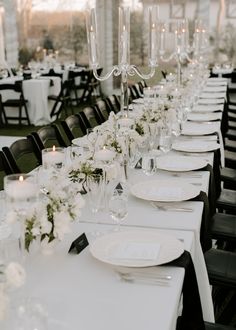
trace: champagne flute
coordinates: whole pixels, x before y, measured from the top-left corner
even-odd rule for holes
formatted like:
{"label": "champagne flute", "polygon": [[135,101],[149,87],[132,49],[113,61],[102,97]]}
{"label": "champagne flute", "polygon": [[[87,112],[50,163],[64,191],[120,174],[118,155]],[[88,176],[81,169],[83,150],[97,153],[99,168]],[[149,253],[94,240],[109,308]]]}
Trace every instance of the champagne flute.
{"label": "champagne flute", "polygon": [[109,213],[110,215],[117,225],[115,229],[115,231],[120,231],[120,226],[128,214],[128,198],[126,192],[122,189],[115,189],[109,201]]}

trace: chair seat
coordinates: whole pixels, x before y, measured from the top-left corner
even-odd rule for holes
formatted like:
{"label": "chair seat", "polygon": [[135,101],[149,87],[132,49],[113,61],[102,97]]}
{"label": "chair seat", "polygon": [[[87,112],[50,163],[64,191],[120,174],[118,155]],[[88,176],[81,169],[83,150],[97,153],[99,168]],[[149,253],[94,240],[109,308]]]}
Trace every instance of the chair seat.
{"label": "chair seat", "polygon": [[236,152],[236,141],[232,140],[226,138],[225,141],[225,149],[231,151]]}
{"label": "chair seat", "polygon": [[236,153],[231,151],[225,150],[225,166],[231,168],[235,169],[236,167]]}
{"label": "chair seat", "polygon": [[9,99],[4,102],[3,103],[4,106],[11,107],[16,107],[23,106],[27,100],[25,100],[25,102],[21,100],[13,99]]}
{"label": "chair seat", "polygon": [[218,209],[222,209],[233,213],[234,215],[236,212],[236,191],[227,189],[222,189],[221,193],[218,199],[217,198],[216,206]]}
{"label": "chair seat", "polygon": [[236,130],[231,128],[232,129],[229,129],[226,133],[226,137],[230,138],[228,139],[236,140]]}
{"label": "chair seat", "polygon": [[236,216],[234,215],[227,214],[221,213],[217,213],[212,217],[211,226],[211,232],[212,238],[216,239],[220,239],[228,241],[236,241]]}
{"label": "chair seat", "polygon": [[221,182],[222,180],[224,184],[224,188],[234,190],[236,190],[236,169],[234,169],[225,167],[221,169]]}
{"label": "chair seat", "polygon": [[205,254],[205,258],[210,284],[218,286],[223,286],[232,288],[236,288],[236,253],[231,252],[222,250],[214,249],[209,249]]}
{"label": "chair seat", "polygon": [[236,127],[236,122],[231,120],[229,120],[228,125],[229,128],[231,128],[235,129]]}
{"label": "chair seat", "polygon": [[220,324],[205,322],[205,330],[235,330],[235,328],[230,326]]}

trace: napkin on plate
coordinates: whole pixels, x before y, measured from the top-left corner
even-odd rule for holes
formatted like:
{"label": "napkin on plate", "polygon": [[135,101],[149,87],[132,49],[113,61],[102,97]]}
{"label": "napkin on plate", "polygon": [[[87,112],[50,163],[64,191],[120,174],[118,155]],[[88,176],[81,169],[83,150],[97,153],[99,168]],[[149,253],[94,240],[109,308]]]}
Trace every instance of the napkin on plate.
{"label": "napkin on plate", "polygon": [[118,259],[125,260],[123,259],[134,260],[156,260],[158,256],[160,249],[160,244],[158,243],[153,243],[143,242],[145,243],[139,242],[127,242],[129,243],[119,245],[115,250],[112,255],[112,259]]}

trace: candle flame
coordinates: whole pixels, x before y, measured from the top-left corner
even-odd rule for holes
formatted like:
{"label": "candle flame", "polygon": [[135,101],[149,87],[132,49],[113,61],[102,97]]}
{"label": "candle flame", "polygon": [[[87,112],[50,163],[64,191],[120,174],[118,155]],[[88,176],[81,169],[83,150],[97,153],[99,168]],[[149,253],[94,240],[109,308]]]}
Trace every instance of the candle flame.
{"label": "candle flame", "polygon": [[24,179],[22,175],[20,176],[19,177],[19,181],[22,182],[24,181]]}
{"label": "candle flame", "polygon": [[55,151],[56,149],[55,145],[53,145],[52,150]]}
{"label": "candle flame", "polygon": [[165,28],[162,28],[162,32],[165,32]]}
{"label": "candle flame", "polygon": [[90,27],[90,32],[94,32],[93,26]]}
{"label": "candle flame", "polygon": [[155,23],[152,24],[152,29],[155,29]]}
{"label": "candle flame", "polygon": [[182,29],[182,33],[185,33],[185,29]]}
{"label": "candle flame", "polygon": [[106,150],[106,146],[104,144],[103,149],[104,150]]}

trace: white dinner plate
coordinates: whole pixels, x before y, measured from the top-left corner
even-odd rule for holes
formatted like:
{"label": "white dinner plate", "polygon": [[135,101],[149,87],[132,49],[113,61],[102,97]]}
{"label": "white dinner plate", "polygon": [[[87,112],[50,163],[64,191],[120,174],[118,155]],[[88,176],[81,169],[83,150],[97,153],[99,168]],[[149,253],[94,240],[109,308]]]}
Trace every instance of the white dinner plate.
{"label": "white dinner plate", "polygon": [[164,156],[156,159],[157,167],[157,168],[168,171],[181,172],[186,171],[190,171],[199,169],[204,168],[207,164],[208,163],[204,160],[199,158],[194,157],[182,156]]}
{"label": "white dinner plate", "polygon": [[225,98],[226,94],[225,92],[220,92],[216,93],[215,91],[215,93],[207,92],[203,92],[200,96],[201,99],[214,99]]}
{"label": "white dinner plate", "polygon": [[139,182],[133,185],[130,190],[133,195],[141,199],[152,201],[165,202],[178,202],[188,200],[195,197],[199,194],[199,188],[191,184],[185,182],[180,179],[176,180],[165,180],[161,179],[163,180],[159,180],[147,181]]}
{"label": "white dinner plate", "polygon": [[222,104],[226,101],[225,100],[224,98],[217,98],[213,99],[209,98],[201,98],[200,100],[199,98],[198,104]]}
{"label": "white dinner plate", "polygon": [[136,229],[134,230],[130,230],[108,233],[96,239],[91,245],[90,250],[92,256],[100,261],[117,266],[138,267],[146,267],[164,264],[176,259],[184,252],[184,247],[182,242],[172,236],[162,234],[155,230],[140,230]]}
{"label": "white dinner plate", "polygon": [[174,150],[186,152],[195,152],[199,153],[204,152],[208,152],[216,150],[220,148],[220,146],[218,143],[209,141],[186,141],[184,142],[177,142],[173,144],[172,149]]}
{"label": "white dinner plate", "polygon": [[201,104],[203,105],[197,105],[193,108],[193,112],[202,112],[204,113],[221,111],[222,112],[224,108],[224,104],[209,105],[205,105]]}
{"label": "white dinner plate", "polygon": [[193,136],[196,135],[196,136],[201,135],[208,135],[213,134],[217,132],[217,129],[215,125],[211,124],[201,124],[188,122],[183,124],[182,134],[185,135]]}
{"label": "white dinner plate", "polygon": [[206,86],[203,91],[204,92],[209,92],[214,94],[215,93],[222,92],[226,92],[227,88],[227,86]]}
{"label": "white dinner plate", "polygon": [[220,120],[222,116],[222,114],[221,113],[217,113],[211,112],[213,113],[209,112],[211,113],[203,113],[205,114],[197,113],[188,113],[187,118],[190,121],[195,121],[202,122],[211,121]]}

